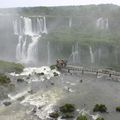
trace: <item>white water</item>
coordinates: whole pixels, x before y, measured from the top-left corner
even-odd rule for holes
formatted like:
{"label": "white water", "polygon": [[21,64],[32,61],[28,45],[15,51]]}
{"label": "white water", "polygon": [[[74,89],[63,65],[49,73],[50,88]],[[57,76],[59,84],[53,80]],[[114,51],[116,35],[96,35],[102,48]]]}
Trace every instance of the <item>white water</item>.
{"label": "white water", "polygon": [[16,48],[16,59],[19,60],[21,59],[22,51],[22,47],[21,49],[22,45],[22,36],[19,36],[19,41]]}
{"label": "white water", "polygon": [[74,45],[72,47],[72,55],[73,63],[75,63],[75,56]]}
{"label": "white water", "polygon": [[[14,34],[17,34],[19,38],[19,41],[16,48],[16,59],[22,62],[28,63],[30,62],[35,63],[37,62],[38,50],[38,43],[39,39],[42,35],[42,33],[46,34],[48,33],[47,30],[46,19],[45,17],[37,18],[33,18],[36,19],[36,23],[33,24],[35,25],[33,25],[32,18],[26,17],[20,17],[20,18],[18,21],[17,19],[15,20],[13,25],[14,29]],[[49,60],[50,53],[49,53],[48,54],[48,58],[50,64],[50,58]],[[32,26],[35,26],[36,27],[34,31],[32,27]],[[23,21],[24,25],[22,26],[21,22]],[[49,43],[48,44],[48,52],[49,52]],[[31,38],[31,43],[29,39]],[[17,30],[19,29],[19,33]],[[16,25],[18,24],[18,26]],[[20,27],[18,28],[16,27]]]}
{"label": "white water", "polygon": [[72,57],[73,63],[79,63],[80,62],[79,57],[79,47],[77,42],[76,44],[72,46]]}
{"label": "white water", "polygon": [[90,56],[91,63],[94,63],[95,62],[94,58],[94,54],[91,46],[89,46]]}
{"label": "white water", "polygon": [[32,38],[32,42],[29,44],[27,52],[27,59],[28,63],[29,61],[33,62],[37,62],[37,58],[38,54],[37,49],[38,51],[37,47],[38,41],[41,36],[33,36]]}
{"label": "white water", "polygon": [[43,66],[39,68],[33,67],[29,67],[24,69],[22,73],[18,74],[12,73],[10,73],[10,75],[15,76],[27,76],[32,75],[33,77],[35,73],[44,73],[44,78],[49,79],[52,77],[54,77],[54,73],[58,73],[56,74],[60,75],[60,72],[54,69],[52,70],[51,71],[50,67],[46,66]]}
{"label": "white water", "polygon": [[108,20],[108,18],[104,18],[100,17],[102,18],[98,18],[96,22],[96,24],[97,28],[102,29],[108,29],[109,25]]}
{"label": "white water", "polygon": [[43,33],[42,32],[42,20],[39,18],[37,18],[37,34]]}
{"label": "white water", "polygon": [[44,15],[43,20],[43,29],[42,33],[48,34],[47,33],[49,32],[47,30],[46,19]]}
{"label": "white water", "polygon": [[8,96],[11,100],[15,100],[19,99],[19,98],[24,96],[28,94],[28,92],[30,89],[29,87],[28,90],[25,90],[15,95],[8,94]]}
{"label": "white water", "polygon": [[18,35],[18,31],[17,20],[15,20],[14,22],[13,20],[13,24],[14,34],[17,35]]}
{"label": "white water", "polygon": [[30,95],[29,96],[25,98],[26,99],[22,101],[21,104],[29,104],[35,106],[36,106],[36,108],[42,107],[40,108],[42,109],[37,109],[37,112],[34,114],[37,115],[40,119],[44,120],[47,120],[49,117],[49,113],[51,113],[55,111],[56,109],[56,105],[57,101],[61,99],[63,96],[62,97],[63,92],[62,94],[63,91],[61,89],[57,90],[53,88],[54,89],[51,89],[45,92],[46,91],[38,91],[36,94]]}
{"label": "white water", "polygon": [[48,40],[47,45],[48,57],[48,64],[49,66],[51,62],[50,57],[50,42]]}
{"label": "white water", "polygon": [[26,52],[26,47],[27,43],[26,38],[23,40],[22,51],[22,60],[25,60],[26,58],[27,53]]}
{"label": "white water", "polygon": [[72,18],[69,18],[69,28],[73,27],[72,26]]}
{"label": "white water", "polygon": [[29,36],[33,35],[32,28],[32,22],[30,18],[24,17],[24,34],[27,35],[31,35]]}

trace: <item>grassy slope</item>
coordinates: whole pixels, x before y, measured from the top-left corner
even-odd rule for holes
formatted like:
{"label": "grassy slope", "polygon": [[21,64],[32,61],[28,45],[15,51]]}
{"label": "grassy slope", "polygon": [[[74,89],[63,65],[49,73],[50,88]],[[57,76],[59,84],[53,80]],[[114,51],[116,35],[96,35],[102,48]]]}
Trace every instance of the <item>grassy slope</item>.
{"label": "grassy slope", "polygon": [[23,71],[24,66],[20,64],[11,62],[4,61],[0,60],[0,72],[14,72],[19,73]]}

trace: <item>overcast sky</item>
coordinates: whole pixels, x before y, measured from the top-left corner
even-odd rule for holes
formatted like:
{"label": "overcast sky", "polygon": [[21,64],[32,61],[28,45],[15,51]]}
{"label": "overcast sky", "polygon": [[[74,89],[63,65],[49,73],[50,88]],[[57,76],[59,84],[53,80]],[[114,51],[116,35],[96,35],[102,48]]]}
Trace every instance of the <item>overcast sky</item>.
{"label": "overcast sky", "polygon": [[120,0],[0,0],[0,8],[16,7],[20,7],[35,6],[57,6],[72,5],[79,5],[94,4],[98,4],[105,3],[103,4],[109,3],[120,5]]}

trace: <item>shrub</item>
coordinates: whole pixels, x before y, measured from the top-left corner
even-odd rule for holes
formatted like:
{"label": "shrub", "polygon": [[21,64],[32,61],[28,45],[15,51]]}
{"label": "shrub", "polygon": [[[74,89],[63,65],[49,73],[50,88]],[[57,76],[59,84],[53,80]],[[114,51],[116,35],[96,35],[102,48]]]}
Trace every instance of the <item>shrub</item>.
{"label": "shrub", "polygon": [[101,112],[102,113],[107,112],[107,107],[105,105],[101,104],[96,104],[93,110],[93,112]]}
{"label": "shrub", "polygon": [[73,104],[66,104],[60,107],[60,112],[64,113],[68,113],[76,111],[75,110],[75,108]]}
{"label": "shrub", "polygon": [[95,119],[97,120],[104,120],[104,118],[100,118],[102,117]]}
{"label": "shrub", "polygon": [[58,118],[59,117],[59,113],[57,112],[52,112],[54,113],[50,113],[49,116],[52,118]]}
{"label": "shrub", "polygon": [[51,65],[50,68],[52,70],[57,68],[56,65]]}
{"label": "shrub", "polygon": [[10,79],[11,78],[9,78],[5,75],[4,74],[0,74],[0,85],[5,85],[10,83],[11,82]]}
{"label": "shrub", "polygon": [[85,115],[82,115],[78,116],[76,120],[88,120],[86,116]]}
{"label": "shrub", "polygon": [[119,112],[120,112],[120,106],[118,106],[117,108],[116,106],[116,111]]}
{"label": "shrub", "polygon": [[74,114],[72,113],[65,113],[62,115],[62,119],[74,118]]}

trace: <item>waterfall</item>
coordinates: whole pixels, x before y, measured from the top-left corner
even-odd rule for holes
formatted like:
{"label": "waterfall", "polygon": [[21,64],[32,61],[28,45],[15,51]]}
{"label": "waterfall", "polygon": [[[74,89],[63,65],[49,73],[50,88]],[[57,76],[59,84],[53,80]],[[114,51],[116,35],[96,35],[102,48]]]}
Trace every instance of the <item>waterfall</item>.
{"label": "waterfall", "polygon": [[17,35],[18,35],[18,31],[17,20],[15,20],[14,22],[13,20],[13,24],[14,34]]}
{"label": "waterfall", "polygon": [[44,15],[43,20],[43,32],[41,32],[47,34],[48,33],[47,30],[46,19]]}
{"label": "waterfall", "polygon": [[99,65],[101,62],[101,58],[102,52],[100,47],[98,50],[98,59]]}
{"label": "waterfall", "polygon": [[76,62],[79,63],[79,47],[77,42],[75,45],[75,50],[76,58]]}
{"label": "waterfall", "polygon": [[89,46],[90,55],[91,63],[94,63],[95,62],[94,58],[94,54],[92,50],[92,48],[93,47]]}
{"label": "waterfall", "polygon": [[27,53],[26,52],[27,47],[26,49],[27,42],[26,39],[27,38],[23,39],[22,52],[22,60],[24,60],[25,61]]}
{"label": "waterfall", "polygon": [[48,40],[47,44],[48,56],[48,64],[49,66],[51,62],[50,57],[50,42]]}
{"label": "waterfall", "polygon": [[73,58],[73,63],[75,63],[75,55],[74,44],[72,47],[72,58],[73,56],[72,60]]}
{"label": "waterfall", "polygon": [[21,59],[22,51],[21,49],[22,45],[22,41],[23,37],[21,36],[19,36],[19,41],[16,48],[16,59],[19,60]]}
{"label": "waterfall", "polygon": [[[13,24],[14,32],[15,36],[17,34],[19,39],[18,42],[18,43],[16,47],[16,59],[22,62],[28,63],[31,62],[36,63],[38,58],[38,43],[39,39],[42,35],[42,33],[47,34],[46,18],[44,16],[42,17],[32,17],[34,18],[27,17],[23,17],[21,16],[18,20],[18,18],[14,20]],[[48,43],[48,49],[47,47],[48,51],[48,63],[50,63],[50,52],[49,54],[50,47],[50,43]]]}
{"label": "waterfall", "polygon": [[69,28],[73,27],[72,26],[72,18],[69,18]]}
{"label": "waterfall", "polygon": [[33,35],[32,28],[32,22],[30,18],[26,17],[24,17],[24,34],[27,35],[31,35],[29,36]]}
{"label": "waterfall", "polygon": [[37,18],[37,34],[43,33],[42,32],[42,20],[39,18]]}
{"label": "waterfall", "polygon": [[96,27],[100,29],[108,29],[109,25],[108,20],[108,18],[104,18],[100,17],[102,18],[98,18],[96,22]]}
{"label": "waterfall", "polygon": [[109,25],[108,21],[108,17],[105,21],[105,28],[108,29]]}
{"label": "waterfall", "polygon": [[41,36],[33,36],[32,38],[32,42],[29,44],[27,52],[27,61],[30,62],[36,62],[37,60],[37,55],[38,57],[37,51],[37,47],[38,41],[40,37]]}
{"label": "waterfall", "polygon": [[73,63],[79,63],[80,62],[79,59],[79,47],[77,42],[76,44],[72,46],[72,57]]}

